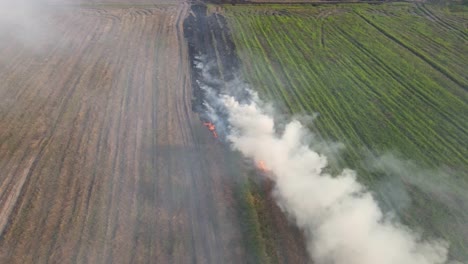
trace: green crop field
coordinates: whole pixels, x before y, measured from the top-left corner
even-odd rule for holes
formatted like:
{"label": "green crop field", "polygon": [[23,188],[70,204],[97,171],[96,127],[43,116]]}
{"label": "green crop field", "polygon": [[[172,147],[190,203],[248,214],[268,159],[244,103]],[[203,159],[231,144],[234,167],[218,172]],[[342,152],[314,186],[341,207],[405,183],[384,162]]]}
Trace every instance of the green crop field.
{"label": "green crop field", "polygon": [[[292,114],[319,114],[311,128],[323,140],[343,143],[344,149],[332,161],[332,170],[349,166],[358,171],[360,181],[373,190],[384,208],[394,208],[403,223],[420,228],[427,234],[444,238],[451,242],[451,256],[463,260],[468,259],[468,233],[464,229],[468,215],[464,201],[467,201],[468,172],[468,6],[393,3],[376,5],[361,4],[309,6],[305,5],[224,6],[221,12],[227,19],[242,65],[243,77],[265,100],[274,102],[282,111]],[[408,201],[400,201],[404,195],[397,194],[396,185],[409,195]],[[396,158],[386,159],[376,166],[375,157],[388,157],[390,152]]]}

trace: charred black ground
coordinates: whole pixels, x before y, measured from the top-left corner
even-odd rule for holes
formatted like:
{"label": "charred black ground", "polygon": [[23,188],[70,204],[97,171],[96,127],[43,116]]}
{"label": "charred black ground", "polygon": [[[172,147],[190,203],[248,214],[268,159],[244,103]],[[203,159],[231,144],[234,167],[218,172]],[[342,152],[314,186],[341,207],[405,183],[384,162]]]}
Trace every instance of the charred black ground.
{"label": "charred black ground", "polygon": [[188,43],[189,62],[191,67],[191,82],[193,94],[192,105],[192,110],[197,113],[203,122],[209,122],[216,125],[216,137],[223,141],[229,132],[229,126],[226,122],[227,118],[227,112],[220,100],[221,95],[227,95],[235,97],[239,102],[246,102],[251,100],[251,95],[250,90],[240,75],[240,60],[235,51],[235,45],[233,41],[225,18],[221,15],[217,13],[211,13],[205,5],[197,4],[192,6],[190,14],[184,22],[184,33]]}
{"label": "charred black ground", "polygon": [[[192,108],[196,112],[200,113],[204,111],[203,102],[206,94],[200,86],[204,84],[220,93],[223,89],[225,85],[221,82],[215,82],[214,80],[222,80],[224,83],[232,81],[236,76],[234,75],[239,71],[240,62],[235,52],[235,46],[232,40],[228,26],[224,17],[218,14],[207,14],[207,7],[204,5],[193,5],[191,8],[191,13],[184,23],[184,33],[188,42],[189,58],[191,65],[192,86],[194,98]],[[202,75],[202,71],[195,65],[201,60],[212,63],[210,68],[209,73],[213,80],[208,80]]]}
{"label": "charred black ground", "polygon": [[[198,114],[202,122],[208,121],[216,124],[216,130],[220,137],[216,140],[224,141],[224,136],[228,133],[227,114],[222,105],[218,103],[220,95],[231,95],[241,102],[250,100],[251,96],[248,86],[240,76],[241,68],[241,62],[236,53],[236,49],[226,19],[218,13],[210,13],[206,6],[202,4],[191,5],[191,11],[184,22],[184,35],[188,43],[188,50],[193,97],[192,102],[192,110]],[[233,188],[239,207],[237,211],[246,247],[247,263],[309,263],[302,232],[293,225],[291,225],[270,194],[275,185],[263,176],[259,176],[248,161],[241,166],[247,167],[248,175],[239,176],[243,180],[239,180]],[[233,172],[239,172],[238,168],[233,168]]]}

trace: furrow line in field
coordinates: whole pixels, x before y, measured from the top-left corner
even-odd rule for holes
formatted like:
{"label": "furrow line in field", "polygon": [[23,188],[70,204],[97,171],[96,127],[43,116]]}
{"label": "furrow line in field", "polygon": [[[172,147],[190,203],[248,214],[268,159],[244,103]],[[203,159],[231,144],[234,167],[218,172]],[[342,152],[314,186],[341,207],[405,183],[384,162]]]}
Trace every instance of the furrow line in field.
{"label": "furrow line in field", "polygon": [[448,23],[441,18],[437,16],[428,9],[425,4],[421,4],[417,3],[416,5],[419,10],[421,11],[430,18],[436,22],[441,26],[446,29],[450,31],[457,31],[461,37],[465,40],[468,40],[468,34],[461,30]]}
{"label": "furrow line in field", "polygon": [[[429,99],[421,96],[423,96],[422,91],[424,94],[424,88],[419,88],[414,85],[410,87],[407,83],[401,83],[402,75],[395,72],[394,68],[388,66],[382,61],[374,55],[362,45],[357,45],[351,36],[344,31],[341,30],[341,34],[348,37],[346,38],[352,42],[355,47],[359,49],[373,60],[379,65],[383,67],[384,71],[382,72],[392,75],[392,78],[406,88],[403,90],[411,93],[415,96],[419,98],[427,105],[435,107],[432,103],[438,101],[433,98]],[[413,108],[411,117],[416,113],[419,121],[410,123],[413,124],[425,127],[424,131],[432,131],[432,135],[436,136],[437,138],[436,142],[444,142],[441,146],[453,146],[453,142],[446,142],[446,140],[440,136],[429,127],[426,126],[426,122],[421,120],[427,120],[427,117],[425,113],[414,109]],[[447,121],[453,125],[463,130],[451,117]],[[421,129],[415,128],[411,130],[416,134],[420,134]],[[458,153],[453,147],[451,150],[452,153]],[[399,100],[400,107],[404,101]],[[415,87],[418,91],[413,91]],[[373,71],[367,70],[368,73]],[[399,76],[394,76],[395,73]],[[407,115],[407,118],[410,118],[410,116]],[[462,155],[462,152],[457,154]],[[407,97],[401,97],[404,98],[409,98]]]}
{"label": "furrow line in field", "polygon": [[[258,77],[265,76],[272,76],[272,78],[268,78],[268,83],[267,87],[274,87],[276,83],[280,82],[276,76],[273,69],[271,68],[271,64],[267,58],[266,53],[259,41],[257,36],[251,37],[253,36],[246,36],[243,38],[245,45],[255,47],[263,56],[260,58],[252,53],[250,53],[252,57],[258,58],[258,60],[252,62],[254,65],[255,72]],[[272,93],[277,95],[274,97],[281,97],[287,105],[290,106],[289,101],[284,93],[275,89],[276,92]],[[237,25],[241,32],[248,32],[248,29],[242,27],[242,23],[239,21],[237,21]],[[264,65],[263,66],[258,65]]]}
{"label": "furrow line in field", "polygon": [[[380,97],[384,96],[383,97],[389,99],[380,102],[386,104],[384,105],[388,105],[389,109],[398,109],[405,105],[400,103],[404,103],[401,100],[397,100],[387,96],[383,94],[382,94],[378,96]],[[352,59],[356,65],[360,65],[361,67],[365,67],[363,63],[356,60],[356,59]],[[407,131],[412,131],[412,133],[420,134],[419,130],[417,129],[411,129]],[[403,134],[405,138],[407,138],[409,143],[410,142],[416,142],[411,138],[410,138],[406,135]],[[378,74],[373,78],[381,78]],[[390,122],[394,125],[398,124],[394,122],[397,120]],[[410,118],[411,120],[411,117],[405,114],[406,118]],[[400,113],[406,112],[402,110],[401,109]],[[360,56],[355,56],[355,58],[357,58]],[[407,130],[407,128],[405,125],[405,130]],[[361,133],[365,132],[366,131],[361,131]],[[385,70],[383,73],[385,74]]]}
{"label": "furrow line in field", "polygon": [[468,85],[454,76],[447,70],[443,67],[439,65],[429,58],[413,48],[411,46],[407,45],[394,36],[387,32],[367,18],[358,12],[355,13],[369,24],[375,28],[381,33],[397,44],[401,46],[414,54],[414,55],[427,63],[436,70],[443,74],[445,76],[463,89],[468,90]]}
{"label": "furrow line in field", "polygon": [[[296,67],[296,70],[292,70],[291,74],[294,74],[294,80],[299,80],[302,94],[308,95],[308,99],[316,102],[315,104],[317,108],[312,111],[318,111],[320,108],[320,114],[324,115],[323,122],[327,120],[334,120],[326,117],[327,116],[341,116],[337,113],[339,112],[338,101],[335,99],[341,95],[332,95],[328,90],[333,87],[330,87],[317,75],[321,73],[320,69],[315,68],[319,63],[315,64],[309,63],[303,65],[292,62],[295,60],[291,61],[291,66]],[[296,49],[287,48],[283,46],[284,50],[295,53],[294,57],[296,61],[300,58],[304,51],[307,50],[307,45],[296,35],[294,43],[290,38],[286,38],[287,31],[283,37],[284,40],[288,41],[291,47],[297,46]],[[351,132],[355,130],[349,122],[349,120],[343,119],[334,121],[334,127],[342,127],[336,131],[346,131]],[[345,138],[344,135],[334,135],[338,138]],[[327,100],[317,100],[313,98],[327,98]],[[355,136],[358,138],[356,134],[351,134],[347,136]],[[305,75],[313,78],[306,79]],[[329,101],[328,106],[323,104]],[[306,71],[308,75],[303,74]],[[289,66],[286,70],[289,70]],[[325,89],[326,86],[329,89]]]}

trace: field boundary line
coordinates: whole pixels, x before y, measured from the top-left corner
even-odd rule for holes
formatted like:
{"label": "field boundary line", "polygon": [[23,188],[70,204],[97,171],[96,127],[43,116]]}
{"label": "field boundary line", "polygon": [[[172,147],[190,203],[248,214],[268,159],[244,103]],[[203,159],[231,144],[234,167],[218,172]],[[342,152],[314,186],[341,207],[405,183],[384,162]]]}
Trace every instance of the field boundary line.
{"label": "field boundary line", "polygon": [[397,44],[409,51],[417,57],[429,64],[433,68],[442,74],[463,89],[468,91],[468,86],[454,76],[448,71],[438,64],[425,56],[412,47],[407,45],[403,42],[394,36],[387,32],[385,30],[374,23],[358,12],[354,11],[354,13],[362,19],[371,26],[378,30],[378,31]]}
{"label": "field boundary line", "polygon": [[459,29],[451,25],[435,14],[431,11],[423,4],[416,4],[416,7],[427,16],[432,19],[442,27],[448,30],[451,30],[459,32],[464,40],[467,40],[467,34]]}

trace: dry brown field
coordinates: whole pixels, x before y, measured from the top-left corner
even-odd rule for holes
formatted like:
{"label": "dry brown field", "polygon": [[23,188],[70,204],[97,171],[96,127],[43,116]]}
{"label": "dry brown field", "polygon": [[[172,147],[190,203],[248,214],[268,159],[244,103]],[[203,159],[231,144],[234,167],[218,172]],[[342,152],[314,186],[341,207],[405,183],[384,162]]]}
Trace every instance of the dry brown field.
{"label": "dry brown field", "polygon": [[175,3],[171,5],[137,7],[118,5],[110,6],[61,8],[50,18],[57,25],[54,40],[38,51],[24,48],[14,42],[0,44],[0,199],[1,263],[159,263],[220,262],[226,258],[239,264],[243,257],[240,239],[233,221],[227,214],[228,200],[224,198],[222,173],[223,167],[221,148],[214,144],[210,134],[190,110],[190,92],[182,33],[178,30],[187,9],[187,5]]}

